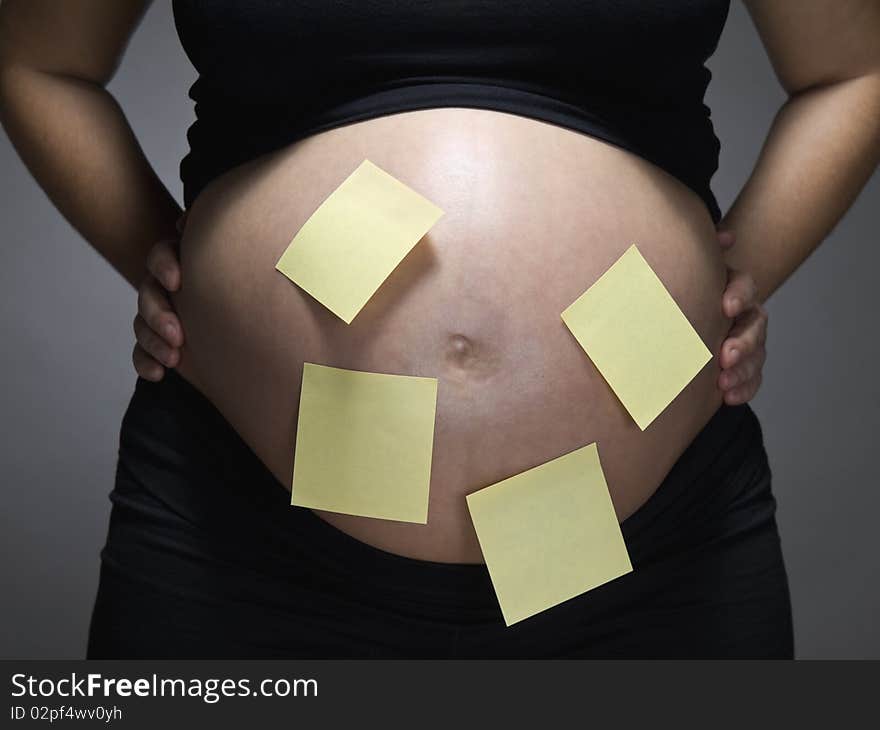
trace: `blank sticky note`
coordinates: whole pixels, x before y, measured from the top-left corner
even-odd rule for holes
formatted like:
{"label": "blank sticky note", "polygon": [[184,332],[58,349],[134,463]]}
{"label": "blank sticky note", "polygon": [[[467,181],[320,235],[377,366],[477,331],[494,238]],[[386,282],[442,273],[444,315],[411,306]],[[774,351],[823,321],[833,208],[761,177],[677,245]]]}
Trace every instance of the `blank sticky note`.
{"label": "blank sticky note", "polygon": [[274,267],[349,324],[398,264],[444,213],[440,208],[368,160],[364,160],[316,210],[297,233]]}
{"label": "blank sticky note", "polygon": [[594,284],[562,313],[562,319],[640,428],[644,430],[676,397],[712,357],[709,351],[662,283],[633,244]]}
{"label": "blank sticky note", "polygon": [[599,461],[597,445],[593,443],[466,496],[467,504],[505,621],[509,626],[629,572],[632,568]]}
{"label": "blank sticky note", "polygon": [[304,363],[292,486],[292,505],[376,518],[419,523],[427,523],[428,500],[438,379],[365,372]]}

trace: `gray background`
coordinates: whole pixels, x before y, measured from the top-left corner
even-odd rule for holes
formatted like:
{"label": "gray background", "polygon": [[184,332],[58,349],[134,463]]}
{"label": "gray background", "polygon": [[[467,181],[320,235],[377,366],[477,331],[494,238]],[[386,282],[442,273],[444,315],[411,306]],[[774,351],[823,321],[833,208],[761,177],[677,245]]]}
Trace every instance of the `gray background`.
{"label": "gray background", "polygon": [[[0,363],[0,477],[4,485],[0,530],[0,590],[2,610],[0,656],[8,658],[81,657],[98,576],[99,552],[106,534],[120,422],[136,379],[130,361],[135,293],[65,222],[24,168],[4,134],[0,138],[2,238],[0,249],[0,332],[4,351]],[[823,245],[770,302],[770,336],[764,386],[753,404],[763,423],[779,507],[778,515],[793,596],[797,655],[804,658],[880,658],[878,561],[880,498],[872,441],[880,431],[880,387],[874,371],[880,356],[871,292],[880,260],[870,202],[877,206],[880,175],[876,173],[850,212]],[[136,33],[110,89],[121,104],[148,158],[178,200],[182,199],[177,167],[186,150],[185,131],[194,114],[186,91],[196,75],[178,43],[169,4],[156,1]],[[707,98],[722,146],[720,169],[712,183],[723,210],[729,206],[751,170],[774,113],[785,98],[742,4],[735,1],[718,50],[710,63],[714,76]]]}

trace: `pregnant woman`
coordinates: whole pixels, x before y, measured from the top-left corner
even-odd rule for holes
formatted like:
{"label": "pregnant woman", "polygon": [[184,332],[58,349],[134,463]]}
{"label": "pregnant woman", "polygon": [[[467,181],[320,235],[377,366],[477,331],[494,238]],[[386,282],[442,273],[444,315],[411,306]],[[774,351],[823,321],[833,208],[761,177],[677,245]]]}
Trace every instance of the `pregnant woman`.
{"label": "pregnant woman", "polygon": [[[648,2],[465,0],[290,3],[174,0],[176,30],[200,77],[190,91],[197,111],[181,169],[186,217],[177,249],[154,242],[174,236],[181,210],[146,162],[120,109],[104,88],[147,4],[142,0],[5,0],[1,14],[3,122],[24,161],[62,213],[140,293],[135,359],[140,375],[122,425],[112,513],[89,640],[89,657],[391,657],[792,656],[791,616],[767,461],[758,420],[745,403],[759,382],[765,319],[761,305],[835,226],[871,174],[880,155],[880,6],[872,1],[746,2],[789,98],[776,118],[753,173],[724,217],[708,185],[718,162],[718,144],[703,97],[710,76],[704,64],[714,50],[729,10],[727,0]],[[300,382],[304,361],[363,371],[435,377],[439,380],[428,523],[420,526],[289,506]],[[466,507],[465,495],[595,441],[635,571],[517,624],[505,627]],[[561,313],[635,242],[715,357],[647,430],[639,430],[559,318]],[[273,269],[291,238],[321,202],[366,157],[441,207],[447,213],[397,268],[349,326]],[[736,245],[719,247],[719,229],[736,231]]]}

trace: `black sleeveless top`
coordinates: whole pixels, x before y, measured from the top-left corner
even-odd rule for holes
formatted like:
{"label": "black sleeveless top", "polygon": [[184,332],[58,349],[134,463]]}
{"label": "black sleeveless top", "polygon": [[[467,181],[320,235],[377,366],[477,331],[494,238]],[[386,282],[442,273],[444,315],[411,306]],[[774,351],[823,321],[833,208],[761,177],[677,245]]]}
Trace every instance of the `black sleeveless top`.
{"label": "black sleeveless top", "polygon": [[179,165],[187,208],[206,184],[230,168],[318,131],[391,113],[436,107],[463,107],[493,109],[542,120],[589,134],[638,154],[678,178],[702,198],[716,223],[722,216],[709,184],[718,164],[719,143],[703,98],[712,73],[704,65],[715,49],[728,13],[728,0],[251,0],[173,0],[174,18],[182,46],[200,75],[188,93],[195,103],[196,120],[186,133],[190,149]]}

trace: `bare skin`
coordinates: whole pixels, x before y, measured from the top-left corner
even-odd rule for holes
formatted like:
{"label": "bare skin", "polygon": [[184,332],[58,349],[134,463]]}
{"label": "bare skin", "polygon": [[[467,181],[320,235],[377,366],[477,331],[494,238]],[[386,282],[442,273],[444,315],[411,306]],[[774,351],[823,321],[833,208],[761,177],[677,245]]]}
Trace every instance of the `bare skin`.
{"label": "bare skin", "polygon": [[[179,364],[185,336],[171,301],[171,294],[181,287],[181,270],[179,256],[180,236],[185,226],[187,211],[183,212],[176,222],[177,236],[156,242],[147,256],[147,272],[138,289],[138,311],[132,323],[136,340],[132,354],[134,369],[140,377],[155,382],[163,379],[166,368],[174,368]],[[748,272],[735,270],[728,265],[728,280],[722,299],[722,312],[734,322],[719,354],[720,373],[717,384],[727,405],[738,405],[750,401],[760,388],[766,353],[765,347],[768,325],[768,315],[759,298],[756,283]],[[717,228],[717,240],[723,251],[729,251],[736,241],[735,231]]]}
{"label": "bare skin", "polygon": [[[474,562],[481,554],[466,509],[465,494],[597,440],[611,495],[622,520],[650,496],[679,455],[721,403],[717,364],[711,363],[645,433],[638,430],[558,316],[635,241],[712,351],[717,352],[731,325],[720,308],[727,275],[711,218],[697,196],[670,176],[633,155],[578,133],[519,117],[480,110],[438,109],[384,117],[322,133],[241,167],[213,181],[190,210],[181,242],[182,288],[172,298],[187,337],[177,369],[216,405],[244,440],[288,489],[291,481],[302,362],[314,362],[359,370],[438,377],[439,385],[427,526],[324,513],[320,515],[356,538],[398,554],[439,561]],[[366,156],[437,203],[447,213],[392,274],[351,325],[346,325],[273,269],[290,238],[322,200]],[[538,194],[522,181],[540,181]]]}
{"label": "bare skin", "polygon": [[[732,331],[721,302],[727,279],[726,261],[753,278],[760,300],[766,299],[813,250],[850,205],[880,158],[880,8],[868,0],[803,2],[797,13],[769,0],[747,2],[782,83],[791,96],[774,123],[758,164],[724,222],[737,233],[738,243],[722,256],[706,209],[690,190],[642,160],[590,138],[532,120],[476,110],[430,110],[371,121],[322,134],[233,170],[212,183],[192,206],[181,243],[182,283],[172,299],[187,339],[178,331],[179,371],[212,400],[280,481],[290,483],[299,368],[307,360],[359,369],[429,375],[441,378],[429,525],[417,526],[329,514],[321,515],[357,538],[400,554],[436,560],[468,561],[481,559],[463,505],[463,494],[597,439],[618,516],[623,519],[645,501],[689,441],[720,403],[719,361],[715,359],[645,433],[639,433],[560,322],[557,314],[635,241],[726,369],[740,339],[763,331],[759,306]],[[32,172],[65,216],[135,286],[145,280],[147,253],[155,241],[171,235],[180,212],[143,159],[118,108],[103,88],[145,3],[73,0],[60,11],[50,0],[6,0],[0,10],[0,95],[4,125]],[[364,157],[370,157],[449,211],[348,328],[272,270],[276,257],[315,206]],[[738,372],[746,383],[755,373]]]}

